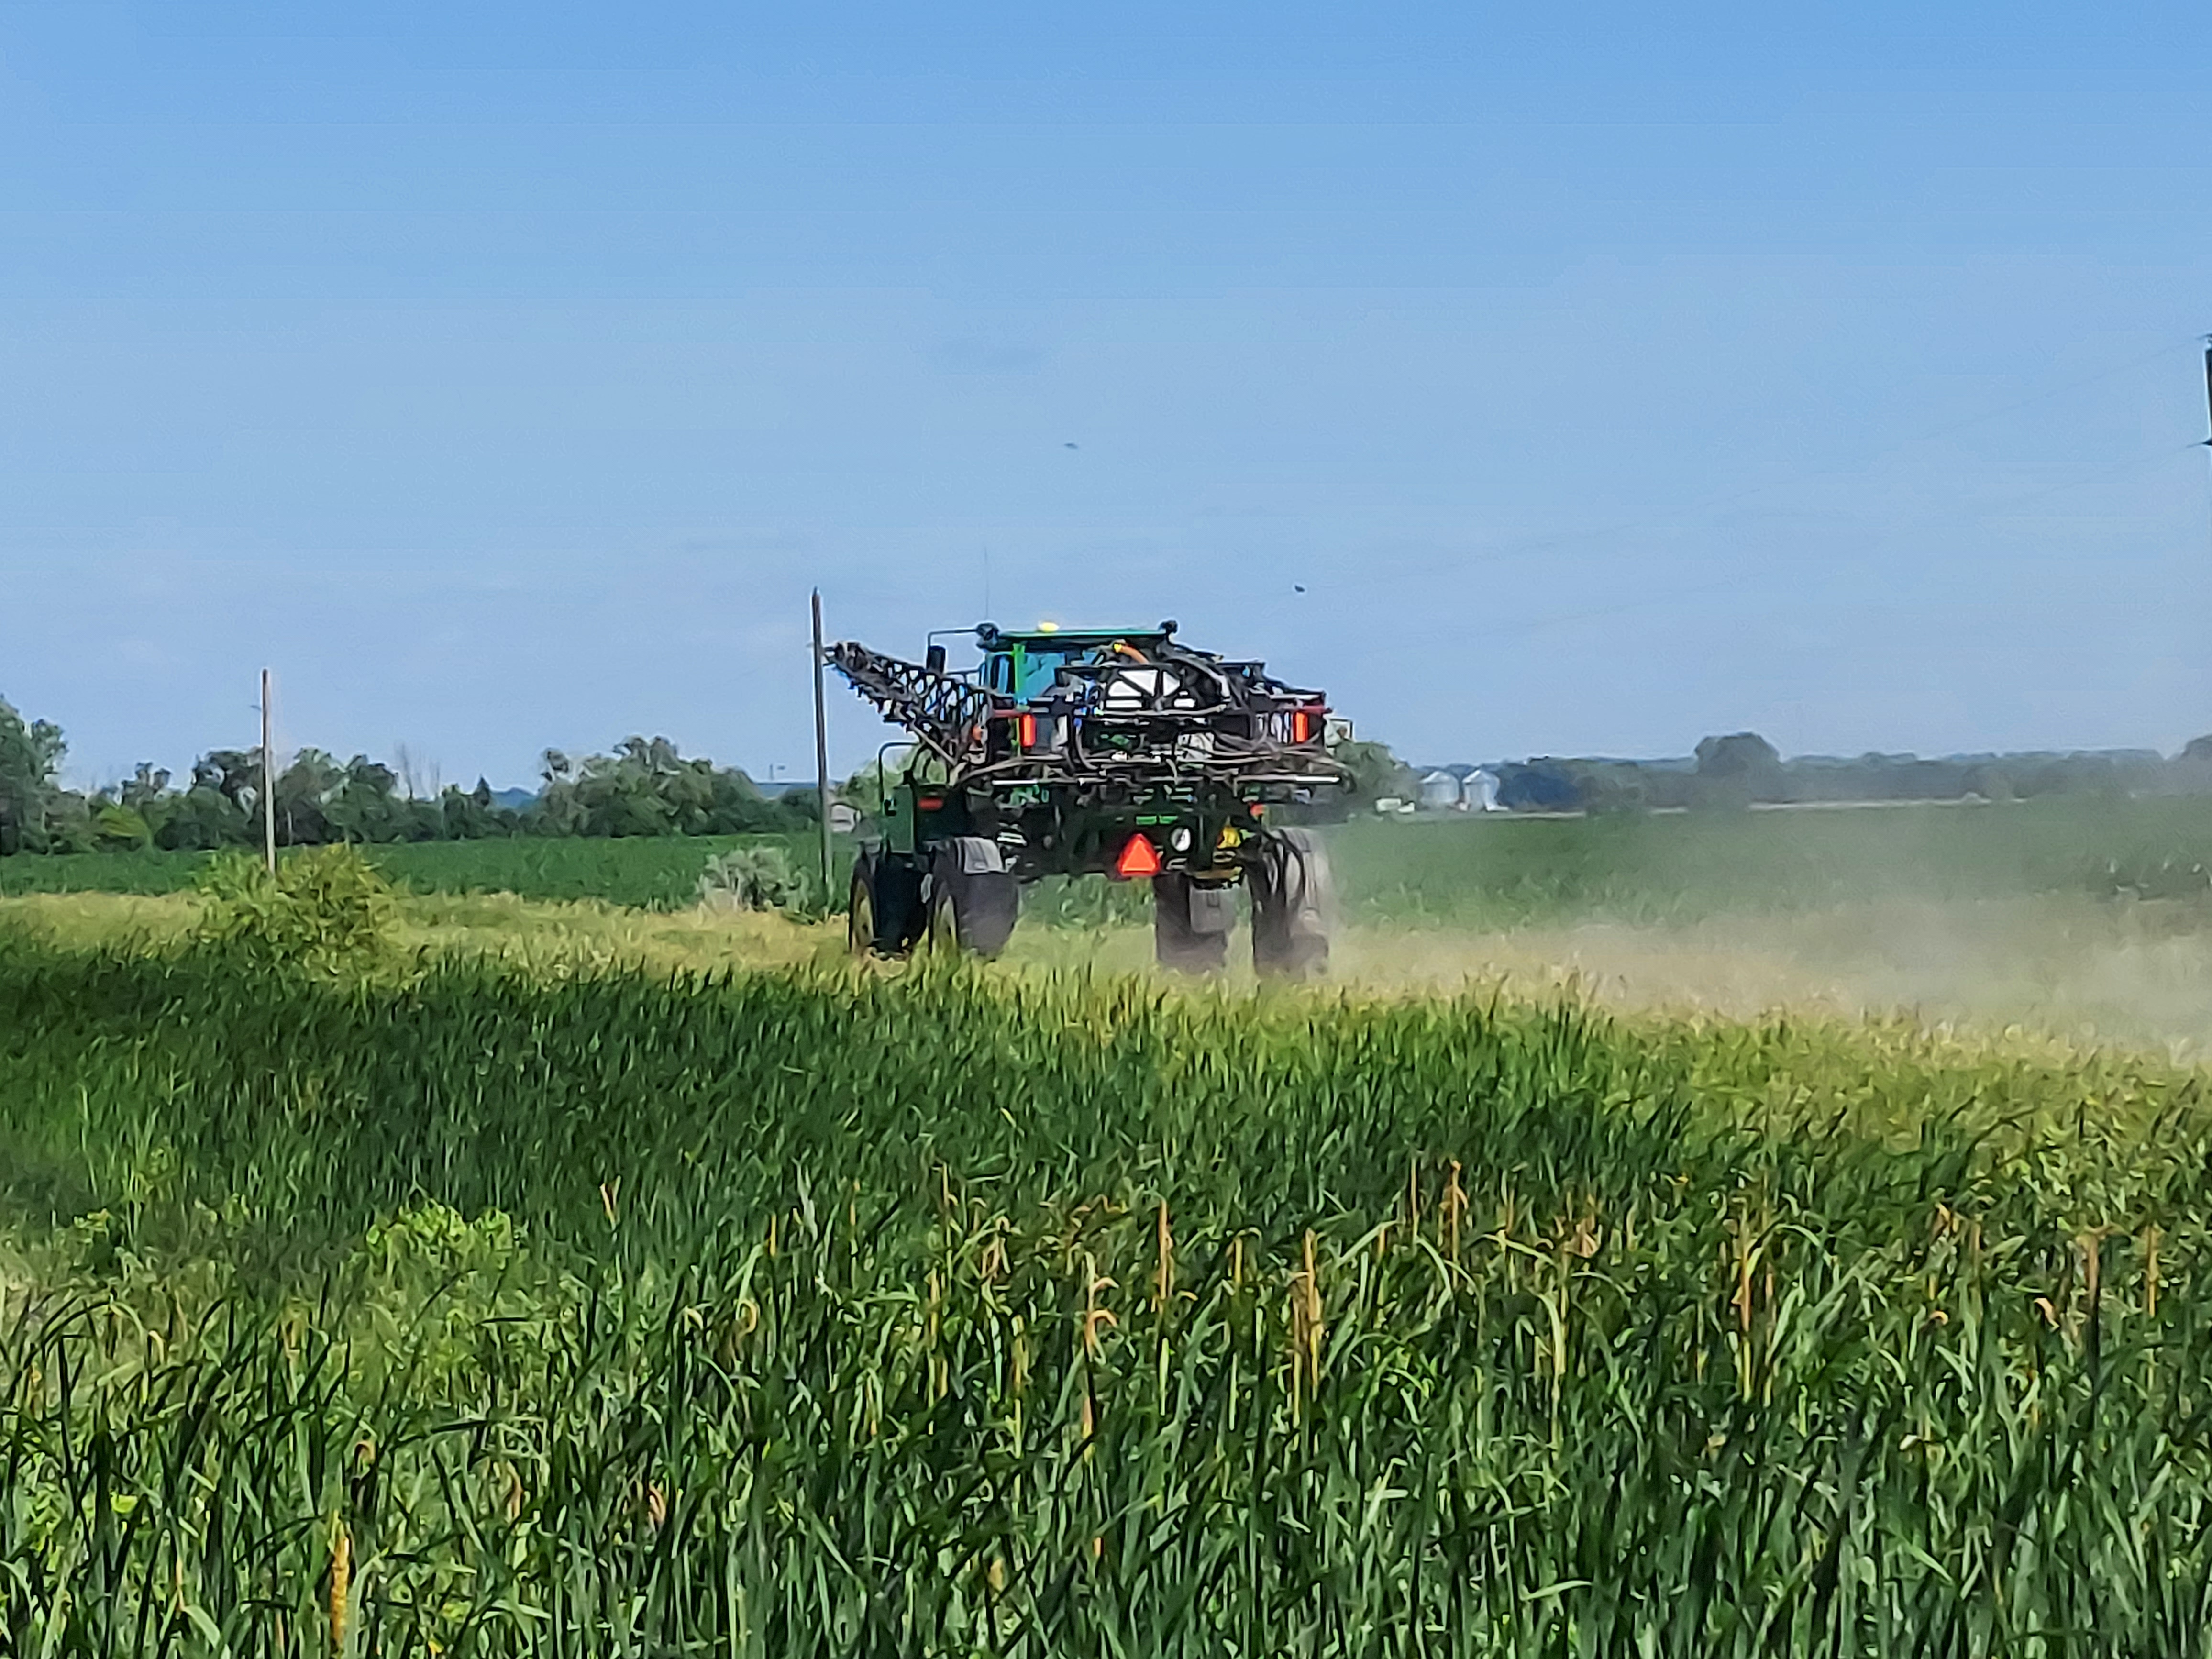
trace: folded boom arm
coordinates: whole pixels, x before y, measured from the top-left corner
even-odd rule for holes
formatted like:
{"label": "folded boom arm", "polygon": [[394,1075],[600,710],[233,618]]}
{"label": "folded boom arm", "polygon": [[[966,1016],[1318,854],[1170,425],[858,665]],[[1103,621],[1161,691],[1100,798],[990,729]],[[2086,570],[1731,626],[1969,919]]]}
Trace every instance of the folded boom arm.
{"label": "folded boom arm", "polygon": [[888,720],[904,726],[947,764],[957,766],[981,754],[985,726],[1000,699],[966,680],[882,653],[855,642],[843,641],[828,647],[828,661],[863,698],[878,707]]}

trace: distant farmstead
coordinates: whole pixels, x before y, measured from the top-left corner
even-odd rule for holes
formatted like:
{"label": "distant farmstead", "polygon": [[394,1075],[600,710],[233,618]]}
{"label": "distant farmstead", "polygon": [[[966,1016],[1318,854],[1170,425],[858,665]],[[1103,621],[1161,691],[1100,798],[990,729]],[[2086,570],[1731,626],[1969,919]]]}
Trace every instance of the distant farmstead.
{"label": "distant farmstead", "polygon": [[1499,777],[1486,767],[1455,765],[1432,769],[1419,777],[1417,799],[1419,808],[1427,811],[1498,811]]}

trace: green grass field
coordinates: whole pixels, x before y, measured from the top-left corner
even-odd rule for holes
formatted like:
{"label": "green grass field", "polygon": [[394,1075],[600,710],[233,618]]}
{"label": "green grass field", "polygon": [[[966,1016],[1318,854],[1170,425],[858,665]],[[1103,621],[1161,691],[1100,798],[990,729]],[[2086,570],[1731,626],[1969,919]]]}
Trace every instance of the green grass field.
{"label": "green grass field", "polygon": [[[1945,901],[2057,893],[2106,896],[2124,890],[2164,897],[2212,897],[2212,799],[2072,799],[1981,806],[1911,805],[1853,810],[1620,817],[1563,820],[1505,818],[1352,823],[1330,831],[1345,906],[1352,919],[1489,927],[1597,915],[1632,921],[1670,921],[1734,911],[1803,909],[1863,901],[1873,894]],[[592,898],[625,907],[664,909],[690,905],[708,858],[750,837],[607,840],[526,839],[374,847],[368,855],[390,878],[419,892],[507,892],[548,902]],[[190,887],[204,855],[136,852],[0,860],[0,893],[95,891],[155,895]],[[1140,921],[1147,915],[1140,891],[1092,882],[1035,890],[1027,908],[1036,919],[1091,925],[1107,920]],[[804,836],[775,838],[811,869],[814,843]]]}
{"label": "green grass field", "polygon": [[1692,1027],[1508,1003],[1249,998],[971,971],[757,973],[710,981],[618,970],[550,979],[461,959],[399,979],[323,983],[249,975],[202,955],[67,954],[18,944],[0,951],[0,1631],[10,1652],[1468,1653],[2203,1652],[2212,1626],[2205,1171],[2211,1119],[2201,1077],[2144,1062],[2025,1059],[1873,1029]]}
{"label": "green grass field", "polygon": [[2212,896],[2212,799],[2051,799],[1996,805],[1911,805],[1887,807],[1549,819],[1507,817],[1357,823],[1335,832],[1337,861],[1352,913],[1395,921],[1492,926],[1595,915],[1639,922],[1680,921],[1730,911],[1811,909],[1884,897],[1952,901],[2057,894],[2109,896],[2124,891],[2176,899]]}
{"label": "green grass field", "polygon": [[[678,908],[696,902],[699,877],[711,858],[733,847],[771,842],[787,847],[800,868],[811,868],[818,857],[812,836],[787,836],[598,839],[525,838],[376,846],[363,852],[390,880],[420,893],[505,893],[550,902],[591,899],[625,907],[654,909]],[[97,892],[156,895],[191,889],[208,855],[152,851],[25,856],[0,860],[0,896],[40,893]]]}
{"label": "green grass field", "polygon": [[[0,1654],[1462,1655],[2201,1654],[2212,1649],[2212,1304],[2196,1294],[2212,1255],[2212,1077],[2182,1060],[1808,1014],[1686,1018],[1514,992],[1177,985],[1065,965],[1143,959],[1121,888],[1042,893],[1028,955],[1002,965],[844,963],[833,927],[467,894],[623,868],[637,902],[682,903],[678,842],[571,843],[503,870],[466,846],[398,908],[389,949],[309,973],[192,942],[194,908],[158,899],[23,897],[0,905]],[[1542,942],[1561,921],[1802,916],[1900,900],[2062,919],[2074,955],[2103,892],[2167,884],[2169,928],[2202,927],[2185,879],[2202,815],[2186,803],[2136,803],[2105,814],[2024,807],[1619,821],[1352,824],[1338,836],[1355,945],[1496,925]]]}

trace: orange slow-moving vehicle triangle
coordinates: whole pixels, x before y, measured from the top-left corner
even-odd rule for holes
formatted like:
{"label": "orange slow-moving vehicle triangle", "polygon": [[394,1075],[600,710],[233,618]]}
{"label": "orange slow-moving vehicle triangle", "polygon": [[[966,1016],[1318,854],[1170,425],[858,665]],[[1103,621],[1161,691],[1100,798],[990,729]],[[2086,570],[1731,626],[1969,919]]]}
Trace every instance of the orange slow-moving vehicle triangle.
{"label": "orange slow-moving vehicle triangle", "polygon": [[1157,876],[1161,872],[1162,866],[1157,850],[1148,837],[1140,832],[1133,835],[1121,851],[1115,867],[1115,875],[1124,879]]}

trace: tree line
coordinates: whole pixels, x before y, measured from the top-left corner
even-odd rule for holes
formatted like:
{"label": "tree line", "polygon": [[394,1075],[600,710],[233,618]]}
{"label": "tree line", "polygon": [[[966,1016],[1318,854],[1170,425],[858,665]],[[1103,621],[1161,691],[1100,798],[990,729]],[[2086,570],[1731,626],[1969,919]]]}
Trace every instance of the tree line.
{"label": "tree line", "polygon": [[[359,754],[343,763],[320,749],[303,748],[284,763],[269,792],[276,840],[283,846],[477,839],[499,836],[622,836],[767,833],[805,829],[817,822],[817,805],[811,791],[769,798],[743,770],[682,755],[667,738],[633,736],[608,753],[574,757],[551,749],[543,754],[540,792],[520,807],[499,803],[486,781],[417,797],[392,768]],[[58,777],[68,748],[60,727],[49,720],[27,720],[0,698],[0,853],[82,852],[144,848],[189,851],[258,845],[264,836],[263,765],[258,748],[210,750],[181,778],[147,763],[118,785],[83,792],[63,788]]]}
{"label": "tree line", "polygon": [[2172,759],[2151,750],[2022,752],[1929,759],[1910,754],[1871,753],[1852,757],[1802,757],[1785,760],[1765,737],[1748,732],[1705,738],[1691,757],[1674,761],[1540,758],[1497,766],[1498,805],[1511,810],[1607,812],[1891,801],[2016,800],[2052,795],[2212,794],[2212,738],[2197,738]]}

